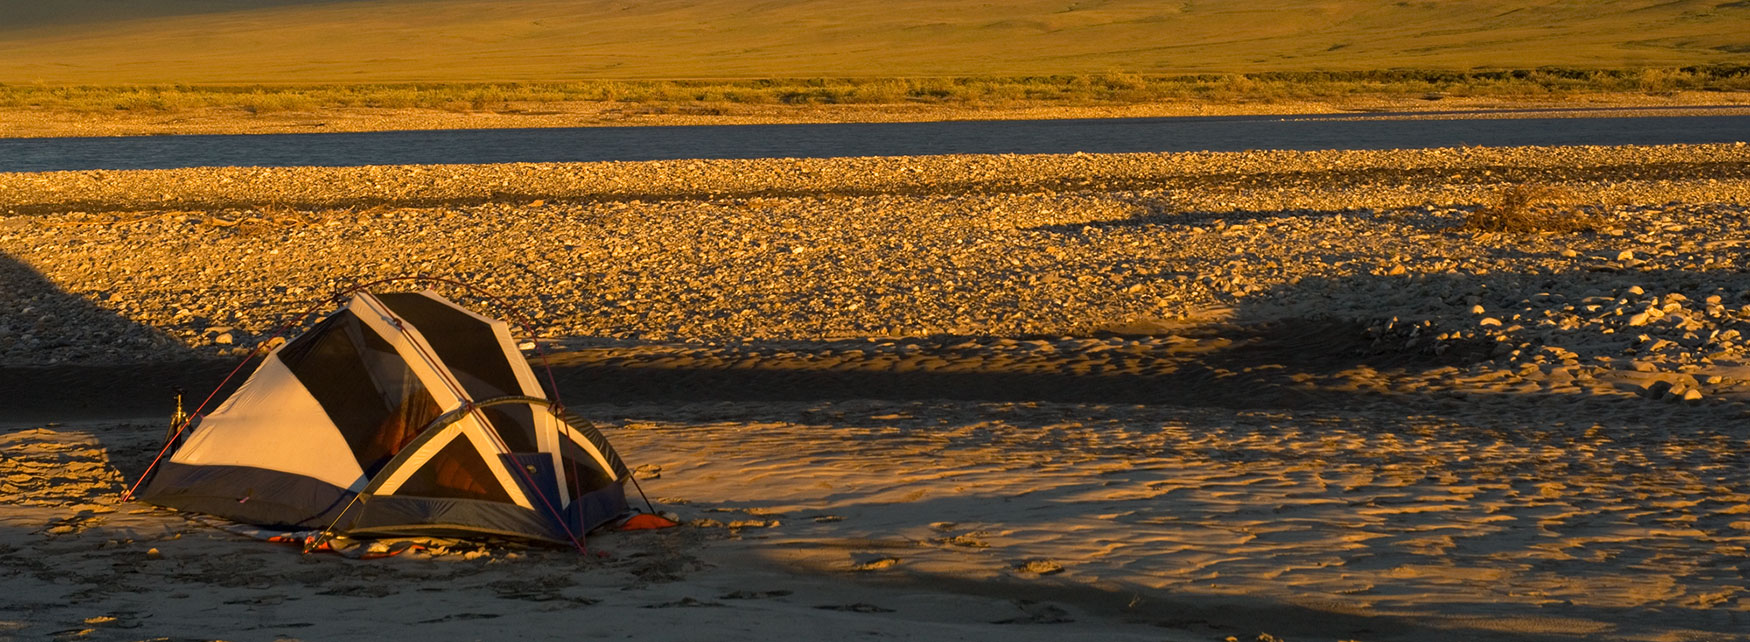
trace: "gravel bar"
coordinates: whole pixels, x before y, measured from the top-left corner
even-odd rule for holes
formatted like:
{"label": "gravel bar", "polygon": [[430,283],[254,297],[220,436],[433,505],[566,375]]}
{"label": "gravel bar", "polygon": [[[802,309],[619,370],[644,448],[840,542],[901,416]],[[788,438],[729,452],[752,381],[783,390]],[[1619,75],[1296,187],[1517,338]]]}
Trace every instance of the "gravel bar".
{"label": "gravel bar", "polygon": [[[1163,351],[1198,326],[1252,327],[1315,320],[1377,350],[1438,359],[1451,366],[1539,372],[1534,384],[1557,388],[1611,372],[1647,373],[1640,387],[1691,401],[1750,378],[1743,363],[1750,311],[1750,145],[1020,156],[967,156],[326,168],[236,168],[0,174],[0,318],[0,367],[159,362],[245,353],[346,285],[401,274],[439,275],[471,282],[505,296],[533,320],[535,338],[563,350],[603,349],[654,360],[704,350],[729,367],[749,347],[838,364],[959,345],[962,360],[1027,352]],[[1607,222],[1599,232],[1495,235],[1459,229],[1468,216],[1526,182],[1549,187],[1558,202],[1597,213]]]}

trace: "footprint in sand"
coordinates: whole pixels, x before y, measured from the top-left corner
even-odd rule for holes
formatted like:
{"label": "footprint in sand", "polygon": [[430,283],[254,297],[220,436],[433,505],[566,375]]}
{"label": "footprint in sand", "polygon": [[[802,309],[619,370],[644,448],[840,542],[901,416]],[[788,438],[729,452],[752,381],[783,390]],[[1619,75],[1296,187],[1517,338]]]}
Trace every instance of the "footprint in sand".
{"label": "footprint in sand", "polygon": [[1051,560],[1041,559],[1031,559],[1016,564],[1013,568],[1016,572],[1024,574],[1041,575],[1048,575],[1062,572],[1064,569],[1061,564]]}
{"label": "footprint in sand", "polygon": [[280,595],[268,595],[262,596],[229,600],[222,602],[227,605],[277,605],[286,601],[286,596]]}
{"label": "footprint in sand", "polygon": [[679,600],[663,603],[651,605],[647,605],[640,608],[686,608],[709,607],[721,607],[725,605],[717,602],[702,601],[691,597],[684,597]]}
{"label": "footprint in sand", "polygon": [[966,533],[960,534],[950,537],[934,540],[940,543],[960,547],[981,549],[990,547],[989,543],[981,537],[986,534],[982,531],[974,531]]}
{"label": "footprint in sand", "polygon": [[1013,601],[1015,605],[1022,611],[1022,615],[1011,618],[993,621],[994,624],[1046,624],[1069,623],[1075,621],[1066,610],[1051,604],[1022,599]]}
{"label": "footprint in sand", "polygon": [[721,596],[717,599],[729,600],[734,599],[763,599],[781,597],[791,595],[793,591],[785,590],[757,591],[740,591],[738,590]]}
{"label": "footprint in sand", "polygon": [[756,529],[767,528],[775,528],[782,524],[779,520],[765,520],[761,519],[735,520],[728,522],[707,518],[700,518],[686,522],[690,525],[701,528],[720,528],[729,529],[733,531],[752,528]]}
{"label": "footprint in sand", "polygon": [[397,590],[391,587],[379,585],[355,585],[351,586],[341,586],[318,592],[319,595],[329,595],[355,597],[369,597],[378,598],[396,594]]}
{"label": "footprint in sand", "polygon": [[459,613],[437,618],[420,621],[419,623],[424,624],[443,623],[455,621],[475,620],[484,619],[492,619],[500,617],[500,614],[477,613]]}
{"label": "footprint in sand", "polygon": [[899,564],[899,560],[894,557],[877,553],[852,553],[852,569],[856,571],[875,571],[889,568]]}
{"label": "footprint in sand", "polygon": [[595,605],[599,600],[581,597],[569,597],[555,591],[525,591],[523,592],[501,592],[497,594],[497,598],[535,602],[567,602],[581,606]]}
{"label": "footprint in sand", "polygon": [[824,605],[813,607],[822,610],[830,610],[863,613],[891,613],[895,610],[865,603],[851,603],[853,604],[835,605]]}

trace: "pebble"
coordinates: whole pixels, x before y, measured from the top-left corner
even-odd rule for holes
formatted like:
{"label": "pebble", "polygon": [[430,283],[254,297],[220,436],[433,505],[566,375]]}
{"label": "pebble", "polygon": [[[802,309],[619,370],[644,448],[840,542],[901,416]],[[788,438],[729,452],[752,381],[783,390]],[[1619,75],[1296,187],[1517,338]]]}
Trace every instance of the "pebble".
{"label": "pebble", "polygon": [[[1556,354],[1584,363],[1632,355],[1651,371],[1745,356],[1735,338],[1750,330],[1745,256],[1711,244],[1750,237],[1750,148],[1700,145],[1657,147],[1320,152],[677,161],[622,163],[340,168],[248,168],[0,174],[0,245],[0,365],[95,364],[238,354],[266,340],[344,286],[390,275],[438,274],[484,285],[536,320],[534,337],[517,330],[517,342],[727,342],[858,337],[1087,337],[1116,322],[1208,322],[1211,309],[1236,322],[1338,317],[1376,326],[1404,350],[1437,350],[1467,342],[1494,341],[1511,366]],[[1495,199],[1502,184],[1476,180],[1484,171],[1576,181],[1615,205],[1605,214],[1620,234],[1476,235],[1454,229],[1470,205]],[[493,201],[492,187],[505,185],[540,205]],[[1278,182],[1280,176],[1317,171],[1330,179],[1317,184]],[[1656,182],[1633,176],[1653,169],[1668,173]],[[482,310],[487,301],[445,291]],[[1670,174],[1702,165],[1709,176]],[[1662,293],[1654,306],[1640,304],[1649,290]]]}

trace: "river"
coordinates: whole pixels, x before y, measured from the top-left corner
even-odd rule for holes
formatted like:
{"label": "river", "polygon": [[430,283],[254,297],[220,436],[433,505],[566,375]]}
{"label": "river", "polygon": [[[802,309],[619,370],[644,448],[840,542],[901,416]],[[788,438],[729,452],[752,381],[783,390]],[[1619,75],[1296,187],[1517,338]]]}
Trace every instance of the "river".
{"label": "river", "polygon": [[962,154],[1122,153],[1137,152],[1423,148],[1461,146],[1682,144],[1750,141],[1750,115],[1687,115],[1681,116],[1534,117],[1414,119],[1380,117],[1210,117],[845,124],[553,128],[254,135],[185,135],[120,137],[0,139],[0,171],[19,172],[104,169],[153,169],[210,166],[330,166],[653,160],[691,158],[839,157]]}

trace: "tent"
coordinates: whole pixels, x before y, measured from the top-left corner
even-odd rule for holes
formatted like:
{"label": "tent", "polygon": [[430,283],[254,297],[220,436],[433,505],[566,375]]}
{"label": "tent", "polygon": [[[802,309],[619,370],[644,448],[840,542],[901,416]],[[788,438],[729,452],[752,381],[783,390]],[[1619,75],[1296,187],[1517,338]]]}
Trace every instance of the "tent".
{"label": "tent", "polygon": [[197,419],[153,470],[138,497],[148,503],[260,525],[311,529],[352,536],[504,536],[575,544],[583,533],[626,514],[627,468],[602,435],[587,422],[560,411],[544,393],[504,322],[478,315],[430,291],[415,293],[356,293],[344,307],[269,353],[250,377],[214,411]]}

